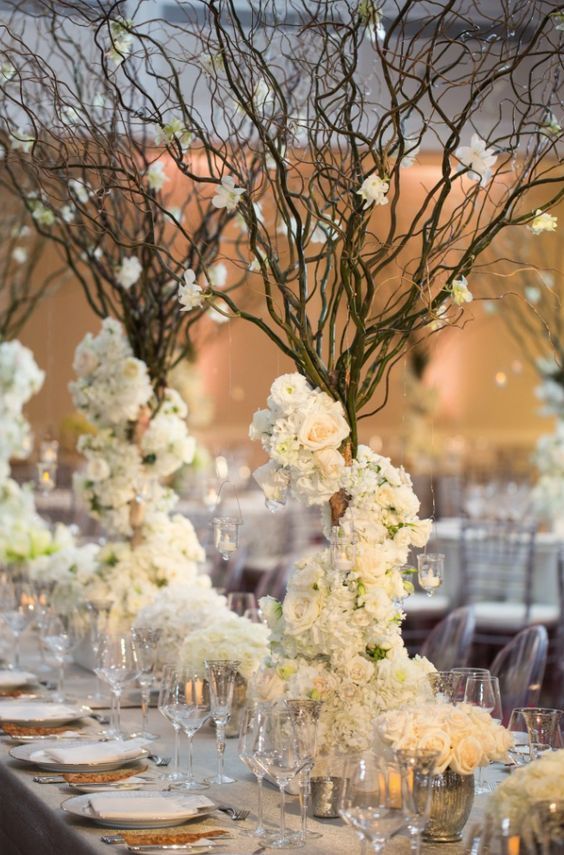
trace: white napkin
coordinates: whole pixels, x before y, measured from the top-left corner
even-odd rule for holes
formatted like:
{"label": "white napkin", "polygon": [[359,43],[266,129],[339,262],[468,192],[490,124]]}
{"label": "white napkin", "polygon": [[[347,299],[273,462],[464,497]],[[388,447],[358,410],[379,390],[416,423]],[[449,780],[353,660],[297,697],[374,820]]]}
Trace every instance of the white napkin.
{"label": "white napkin", "polygon": [[34,681],[37,676],[29,672],[10,670],[0,670],[0,688],[14,688],[22,686]]}
{"label": "white napkin", "polygon": [[189,796],[178,798],[168,798],[164,796],[157,795],[153,797],[116,798],[115,795],[102,794],[93,796],[88,800],[92,812],[101,819],[144,819],[153,820],[180,819],[197,813],[199,808],[212,807],[213,803],[204,796]]}
{"label": "white napkin", "polygon": [[76,715],[76,709],[62,704],[32,702],[22,703],[15,701],[0,701],[0,719],[7,721],[36,721],[47,722],[50,720],[59,720],[67,717],[71,718]]}
{"label": "white napkin", "polygon": [[125,761],[136,758],[148,742],[142,739],[132,739],[130,740],[114,740],[106,742],[87,742],[79,745],[59,748],[55,746],[40,751],[34,752],[30,755],[30,761],[35,762],[53,761],[66,765],[99,764],[117,761]]}

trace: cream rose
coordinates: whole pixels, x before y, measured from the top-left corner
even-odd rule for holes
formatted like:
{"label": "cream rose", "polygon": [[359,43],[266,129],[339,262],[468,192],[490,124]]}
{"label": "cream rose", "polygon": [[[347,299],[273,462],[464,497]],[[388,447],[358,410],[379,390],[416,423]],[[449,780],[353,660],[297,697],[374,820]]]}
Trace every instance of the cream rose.
{"label": "cream rose", "polygon": [[458,774],[463,775],[469,775],[473,773],[476,768],[482,764],[484,758],[484,754],[480,741],[472,735],[462,737],[454,749],[450,762],[451,769]]}
{"label": "cream rose", "polygon": [[436,767],[437,774],[443,772],[451,763],[452,754],[449,734],[437,728],[430,728],[423,734],[418,741],[418,750],[430,750],[436,752],[438,756]]}
{"label": "cream rose", "polygon": [[288,630],[294,634],[300,634],[308,630],[315,623],[321,612],[321,599],[318,591],[296,590],[289,590],[285,598],[283,604],[283,614]]}
{"label": "cream rose", "polygon": [[105,459],[97,457],[89,460],[86,470],[86,476],[88,480],[96,482],[104,480],[110,476],[110,467]]}
{"label": "cream rose", "polygon": [[351,658],[348,664],[347,669],[348,676],[351,681],[352,682],[358,685],[363,685],[369,682],[374,675],[374,667],[364,656],[356,655]]}
{"label": "cream rose", "polygon": [[302,445],[313,451],[318,451],[328,448],[338,448],[341,443],[350,433],[350,428],[340,410],[341,406],[336,402],[336,406],[326,409],[317,406],[307,413],[298,433],[298,438]]}
{"label": "cream rose", "polygon": [[79,347],[76,352],[73,364],[73,368],[75,372],[79,377],[83,377],[93,372],[98,365],[98,360],[95,354],[91,350],[86,347]]}
{"label": "cream rose", "polygon": [[334,479],[338,478],[345,464],[344,459],[340,452],[333,448],[325,448],[321,450],[314,452],[314,459],[316,464],[324,476],[328,478]]}

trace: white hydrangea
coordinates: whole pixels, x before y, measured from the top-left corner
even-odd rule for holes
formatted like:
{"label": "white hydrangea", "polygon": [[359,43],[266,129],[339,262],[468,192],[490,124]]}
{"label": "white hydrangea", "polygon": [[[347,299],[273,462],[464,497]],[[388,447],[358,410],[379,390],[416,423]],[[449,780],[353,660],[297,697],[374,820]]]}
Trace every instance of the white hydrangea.
{"label": "white hydrangea", "polygon": [[254,623],[227,610],[205,626],[196,629],[188,635],[180,652],[180,658],[182,662],[203,672],[205,664],[205,660],[209,658],[239,660],[239,672],[245,679],[249,680],[267,654],[269,631],[265,625]]}

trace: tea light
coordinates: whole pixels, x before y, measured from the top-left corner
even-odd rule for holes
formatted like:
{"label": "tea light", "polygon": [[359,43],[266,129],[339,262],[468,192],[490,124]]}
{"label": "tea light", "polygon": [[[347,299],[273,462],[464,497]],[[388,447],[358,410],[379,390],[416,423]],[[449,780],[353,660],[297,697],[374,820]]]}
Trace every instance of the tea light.
{"label": "tea light", "polygon": [[222,553],[231,553],[235,551],[237,547],[234,541],[228,534],[224,534],[218,542],[218,550]]}
{"label": "tea light", "polygon": [[421,586],[424,588],[430,589],[439,587],[441,584],[441,579],[431,573],[427,573],[423,574],[420,574],[419,579]]}
{"label": "tea light", "polygon": [[519,855],[520,851],[520,835],[513,835],[507,839],[507,855]]}

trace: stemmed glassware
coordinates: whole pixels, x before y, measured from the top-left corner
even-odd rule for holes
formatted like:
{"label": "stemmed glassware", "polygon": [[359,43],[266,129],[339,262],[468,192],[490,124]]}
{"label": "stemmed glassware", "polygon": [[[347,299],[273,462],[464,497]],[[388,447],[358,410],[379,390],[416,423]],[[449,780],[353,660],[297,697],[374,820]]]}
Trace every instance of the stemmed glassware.
{"label": "stemmed glassware", "polygon": [[[464,702],[482,709],[489,713],[496,721],[501,722],[502,716],[501,696],[498,677],[487,674],[472,674],[467,677],[464,695]],[[490,788],[484,785],[482,779],[482,767],[480,767],[477,781],[475,785],[475,794],[490,793]]]}
{"label": "stemmed glassware", "polygon": [[450,703],[455,703],[462,682],[465,681],[462,674],[454,671],[436,671],[426,675],[436,700],[441,700]]}
{"label": "stemmed glassware", "polygon": [[118,738],[123,736],[121,729],[121,696],[125,687],[138,678],[140,671],[136,645],[130,632],[115,635],[105,634],[101,637],[95,672],[110,686],[115,702],[115,712],[111,730],[117,734]]}
{"label": "stemmed glassware", "polygon": [[257,824],[255,829],[249,833],[252,837],[264,838],[268,833],[263,820],[263,781],[265,773],[263,768],[256,759],[256,753],[261,751],[261,721],[270,705],[256,702],[247,706],[243,714],[238,745],[239,758],[256,778],[257,782]]}
{"label": "stemmed glassware", "polygon": [[210,694],[210,707],[211,715],[216,727],[217,764],[217,775],[209,779],[209,783],[222,784],[232,783],[236,780],[224,774],[225,728],[231,714],[234,688],[240,662],[236,660],[206,660],[205,664]]}
{"label": "stemmed glassware", "polygon": [[28,626],[32,623],[36,616],[35,599],[25,586],[18,583],[14,583],[8,579],[4,579],[1,586],[0,595],[1,616],[5,624],[11,632],[14,638],[14,651],[12,667],[17,670],[20,666],[20,657],[21,637]]}
{"label": "stemmed glassware", "polygon": [[562,710],[546,708],[526,707],[520,710],[527,729],[529,748],[529,756],[531,761],[536,760],[543,752],[552,750],[555,746],[556,736],[560,719],[563,713]]}
{"label": "stemmed glassware", "polygon": [[520,766],[529,763],[531,759],[530,752],[529,736],[527,726],[523,712],[523,708],[516,707],[512,711],[507,728],[513,738],[513,746],[509,748],[508,752],[515,765]]}
{"label": "stemmed glassware", "polygon": [[405,750],[397,750],[395,755],[401,772],[402,788],[402,801],[403,813],[407,820],[407,829],[410,835],[411,847],[411,852],[417,855],[421,852],[421,839],[422,833],[429,819],[431,807],[432,783],[438,753],[428,750],[409,751]]}
{"label": "stemmed glassware", "polygon": [[457,684],[454,698],[455,702],[460,702],[464,701],[466,682],[470,676],[486,676],[490,675],[490,670],[485,668],[463,667],[456,667],[451,669],[451,673],[460,675],[460,679]]}
{"label": "stemmed glassware", "polygon": [[444,569],[445,555],[441,553],[422,553],[418,555],[418,581],[420,586],[425,592],[430,598],[442,584],[444,573]]}
{"label": "stemmed glassware", "polygon": [[366,753],[348,763],[345,770],[345,783],[341,797],[339,811],[342,818],[351,825],[360,837],[369,841],[374,852],[381,853],[390,837],[407,824],[400,805],[392,807],[390,802],[387,771],[379,758],[372,754]]}
{"label": "stemmed glassware", "polygon": [[301,806],[301,836],[305,845],[308,838],[315,838],[323,836],[319,833],[308,830],[307,823],[311,792],[311,774],[316,758],[317,736],[318,723],[323,702],[309,699],[288,699],[285,703],[290,713],[296,732],[301,759],[303,764],[298,776],[300,788]]}
{"label": "stemmed glassware", "polygon": [[58,614],[51,611],[46,617],[43,630],[43,644],[58,667],[58,677],[56,690],[52,697],[56,702],[62,702],[65,698],[64,682],[65,676],[65,663],[69,653],[78,640],[79,632],[75,615]]}
{"label": "stemmed glassware", "polygon": [[291,780],[300,772],[304,764],[300,749],[299,741],[295,728],[293,715],[284,706],[272,705],[264,705],[258,721],[254,754],[255,760],[265,773],[275,780],[280,790],[280,824],[279,835],[269,840],[268,846],[274,848],[297,848],[303,846],[305,842],[301,834],[297,835],[286,830],[285,797],[286,789]]}
{"label": "stemmed glassware", "polygon": [[160,629],[140,626],[132,628],[132,634],[136,646],[139,669],[138,682],[140,686],[141,694],[142,726],[140,737],[149,740],[153,740],[159,738],[149,731],[148,722],[150,695],[154,680],[154,671],[156,663],[158,645],[161,634]]}
{"label": "stemmed glassware", "polygon": [[181,727],[177,717],[173,700],[173,692],[172,688],[175,678],[177,667],[175,663],[166,663],[163,668],[158,700],[158,709],[162,716],[172,725],[174,732],[173,762],[171,770],[162,777],[166,780],[175,782],[184,781],[186,777],[185,773],[180,770],[179,757],[179,750],[180,746],[179,741]]}
{"label": "stemmed glassware", "polygon": [[210,711],[209,694],[206,690],[204,673],[198,673],[195,669],[181,668],[172,672],[166,691],[168,696],[166,701],[168,712],[175,720],[186,735],[188,740],[188,759],[187,772],[180,783],[174,785],[175,789],[188,790],[198,790],[205,789],[210,785],[206,782],[201,782],[196,780],[193,774],[193,738],[196,733],[210,718]]}
{"label": "stemmed glassware", "polygon": [[[98,655],[102,636],[107,627],[110,612],[113,604],[111,600],[96,600],[88,600],[85,604],[86,612],[89,624],[88,631],[89,642],[94,655],[94,660],[96,663]],[[102,682],[98,673],[96,671],[96,687],[94,693],[88,697],[89,701],[100,703],[105,700],[104,695],[101,690]],[[114,701],[112,695],[112,706]]]}
{"label": "stemmed glassware", "polygon": [[244,616],[248,610],[257,608],[257,603],[255,595],[253,593],[243,592],[232,592],[227,595],[227,605],[229,609],[240,616]]}

